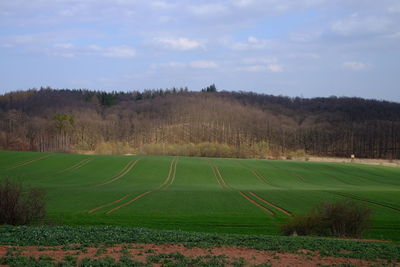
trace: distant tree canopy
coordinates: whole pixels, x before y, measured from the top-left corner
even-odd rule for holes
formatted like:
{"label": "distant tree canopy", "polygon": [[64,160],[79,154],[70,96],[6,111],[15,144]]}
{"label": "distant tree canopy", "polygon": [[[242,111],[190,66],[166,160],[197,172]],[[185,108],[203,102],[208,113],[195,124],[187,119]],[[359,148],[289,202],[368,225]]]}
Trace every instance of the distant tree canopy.
{"label": "distant tree canopy", "polygon": [[216,88],[215,84],[213,84],[207,87],[202,89],[201,91],[204,92],[217,92],[217,88]]}
{"label": "distant tree canopy", "polygon": [[190,91],[186,88],[178,88],[123,92],[106,92],[81,89],[76,90],[43,88],[12,92],[0,96],[0,149],[43,151],[98,151],[102,153],[133,153],[140,151],[163,154],[228,155],[234,157],[276,157],[311,154],[312,155],[349,157],[354,153],[356,157],[375,158],[400,158],[400,103],[344,97],[312,98],[288,97],[242,92],[217,91],[215,85],[211,85],[198,92]]}

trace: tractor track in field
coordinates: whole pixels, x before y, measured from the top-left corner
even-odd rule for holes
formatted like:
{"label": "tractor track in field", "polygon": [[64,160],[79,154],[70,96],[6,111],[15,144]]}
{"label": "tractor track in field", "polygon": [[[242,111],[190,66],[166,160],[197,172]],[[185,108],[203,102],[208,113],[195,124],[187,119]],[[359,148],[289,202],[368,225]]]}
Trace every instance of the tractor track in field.
{"label": "tractor track in field", "polygon": [[47,156],[44,156],[37,158],[27,161],[24,162],[10,167],[5,168],[8,170],[14,169],[30,164],[46,158],[50,157],[50,155],[45,155]]}
{"label": "tractor track in field", "polygon": [[315,171],[321,174],[325,175],[332,178],[333,179],[339,182],[343,183],[347,185],[356,186],[356,184],[353,184],[341,179],[342,178],[339,178],[335,176],[324,172],[319,171]]}
{"label": "tractor track in field", "polygon": [[243,192],[241,191],[236,191],[238,192],[246,199],[251,203],[256,206],[262,209],[266,212],[270,214],[271,215],[275,215],[275,212],[264,206],[260,204],[254,200],[252,199]]}
{"label": "tractor track in field", "polygon": [[344,197],[351,199],[360,201],[375,205],[389,209],[399,212],[400,212],[400,209],[384,204],[377,202],[366,199],[356,196],[349,194],[340,193],[336,192],[328,191],[324,191],[327,192]]}
{"label": "tractor track in field", "polygon": [[58,172],[57,174],[58,174],[74,170],[78,169],[84,166],[90,162],[94,160],[92,159],[87,158],[75,164],[74,165],[67,168]]}
{"label": "tractor track in field", "polygon": [[[164,182],[158,187],[156,189],[150,190],[138,195],[126,202],[107,211],[106,214],[109,214],[123,207],[128,205],[141,198],[148,194],[164,189],[170,186],[174,181],[176,174],[176,168],[178,161],[178,157],[175,157],[171,162],[169,169],[168,175]],[[130,193],[117,200],[97,207],[93,209],[88,211],[88,213],[92,213],[98,210],[111,206],[124,200],[134,195],[134,193]]]}
{"label": "tractor track in field", "polygon": [[171,162],[168,175],[166,179],[164,181],[159,187],[152,191],[155,191],[168,188],[174,181],[175,180],[176,172],[176,168],[178,161],[178,157],[175,157]]}
{"label": "tractor track in field", "polygon": [[[388,185],[392,185],[399,186],[399,184],[398,184],[387,182],[378,181],[372,178],[367,178],[358,174],[352,174],[345,171],[346,170],[337,169],[337,171],[338,171],[345,174],[350,176],[354,176],[365,181],[373,182],[379,184]],[[352,167],[354,168],[361,171],[362,172],[364,172],[364,170],[359,170],[361,169],[353,166]],[[324,165],[327,166],[332,167],[328,165]],[[358,184],[354,184],[352,185],[356,185]]]}
{"label": "tractor track in field", "polygon": [[256,169],[251,168],[246,165],[238,160],[236,160],[238,163],[246,169],[250,171],[257,179],[263,183],[267,184],[273,187],[280,188],[282,188],[273,184],[263,175]]}
{"label": "tractor track in field", "polygon": [[109,214],[121,208],[130,204],[146,195],[153,192],[154,191],[147,191],[135,197],[127,202],[124,203],[106,212],[106,214]]}
{"label": "tractor track in field", "polygon": [[219,184],[223,189],[232,189],[225,181],[222,176],[217,166],[216,166],[211,162],[212,161],[206,160],[208,164],[211,168],[213,172],[214,176]]}
{"label": "tractor track in field", "polygon": [[102,205],[88,211],[88,213],[92,213],[103,208],[110,206],[119,202],[122,201],[128,197],[132,195],[132,193],[130,193],[115,201]]}
{"label": "tractor track in field", "polygon": [[178,161],[178,157],[175,157],[172,161],[170,165],[169,172],[167,177],[163,184],[162,184],[157,188],[156,189],[147,191],[141,194],[122,204],[106,212],[106,214],[109,214],[123,207],[128,205],[150,193],[168,188],[174,181],[176,174],[176,168]]}
{"label": "tractor track in field", "polygon": [[270,161],[269,163],[270,165],[277,169],[288,173],[292,175],[300,181],[304,183],[311,184],[311,183],[306,182],[304,178],[304,177],[297,173],[293,171],[285,169],[286,168],[279,167],[274,164],[273,165]]}
{"label": "tractor track in field", "polygon": [[263,202],[268,205],[278,210],[279,210],[289,216],[291,217],[294,215],[291,212],[272,203],[266,200],[255,193],[253,192],[249,192],[250,194],[262,202]]}
{"label": "tractor track in field", "polygon": [[132,169],[137,163],[140,159],[136,159],[138,160],[132,160],[121,170],[109,180],[104,182],[100,184],[95,185],[98,186],[100,186],[104,185],[109,184],[123,177],[129,172],[132,170]]}
{"label": "tractor track in field", "polygon": [[[275,215],[275,212],[254,200],[243,192],[230,186],[230,185],[226,183],[219,170],[218,167],[208,160],[205,160],[209,163],[207,164],[212,168],[214,175],[214,176],[223,189],[236,191],[248,201],[252,204],[260,208],[264,211],[271,215]],[[252,194],[251,191],[250,194]]]}

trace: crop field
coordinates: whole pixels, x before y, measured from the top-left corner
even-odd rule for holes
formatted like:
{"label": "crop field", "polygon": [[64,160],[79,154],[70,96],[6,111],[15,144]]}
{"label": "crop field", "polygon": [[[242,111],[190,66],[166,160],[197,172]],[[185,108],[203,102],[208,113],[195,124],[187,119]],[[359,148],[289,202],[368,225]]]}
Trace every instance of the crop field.
{"label": "crop field", "polygon": [[47,205],[47,220],[56,224],[79,225],[104,225],[135,226],[162,229],[224,233],[257,234],[278,234],[280,225],[295,215],[306,213],[322,201],[339,201],[348,198],[366,205],[372,209],[373,213],[371,229],[365,234],[365,238],[400,240],[400,168],[362,165],[356,164],[236,159],[199,158],[156,156],[124,156],[82,155],[24,152],[0,151],[0,177],[13,179],[29,186],[42,188],[46,191]]}

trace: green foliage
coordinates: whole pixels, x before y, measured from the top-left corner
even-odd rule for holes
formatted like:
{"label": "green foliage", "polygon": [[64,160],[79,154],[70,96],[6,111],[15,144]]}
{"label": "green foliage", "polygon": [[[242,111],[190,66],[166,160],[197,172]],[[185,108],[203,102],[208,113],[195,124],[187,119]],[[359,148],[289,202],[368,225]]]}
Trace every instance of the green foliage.
{"label": "green foliage", "polygon": [[325,236],[348,237],[361,237],[369,225],[371,214],[371,209],[354,201],[347,200],[339,203],[321,203],[311,214],[304,216],[297,216],[292,220],[281,227],[282,234],[289,235],[295,233],[299,235],[314,235]]}
{"label": "green foliage", "polygon": [[[180,244],[190,247],[203,247],[235,246],[252,248],[260,250],[268,250],[286,252],[296,252],[301,249],[313,251],[318,251],[324,256],[336,256],[350,258],[356,258],[373,260],[379,258],[400,261],[400,245],[388,243],[377,243],[339,240],[324,238],[296,237],[271,236],[257,235],[230,235],[198,233],[194,233],[179,231],[161,231],[142,228],[118,227],[107,226],[73,227],[64,226],[52,227],[47,226],[33,227],[20,226],[16,227],[8,226],[2,226],[0,229],[0,244],[30,246],[28,245],[55,246],[80,243],[89,246],[109,242],[113,244],[132,243]],[[153,256],[150,257],[151,261],[161,260],[167,258],[172,258],[176,259],[183,258],[180,254],[165,254],[167,255]]]}
{"label": "green foliage", "polygon": [[213,85],[207,86],[207,87],[202,89],[202,90],[200,91],[209,93],[212,92],[217,92],[217,88],[216,88],[215,84],[211,84]]}
{"label": "green foliage", "polygon": [[53,116],[53,120],[55,124],[55,127],[59,133],[64,133],[71,129],[74,126],[75,120],[73,116],[68,114],[57,114]]}

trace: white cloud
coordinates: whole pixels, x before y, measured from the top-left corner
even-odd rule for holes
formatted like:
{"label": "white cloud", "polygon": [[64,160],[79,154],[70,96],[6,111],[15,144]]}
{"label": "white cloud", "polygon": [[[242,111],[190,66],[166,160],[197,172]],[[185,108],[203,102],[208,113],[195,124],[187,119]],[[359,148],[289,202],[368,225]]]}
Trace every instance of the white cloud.
{"label": "white cloud", "polygon": [[283,66],[278,64],[270,64],[272,65],[268,65],[267,68],[270,72],[282,72],[283,70]]}
{"label": "white cloud", "polygon": [[175,68],[173,69],[180,68],[184,68],[205,69],[215,69],[219,67],[218,63],[214,61],[208,60],[195,60],[187,63],[175,61],[173,61],[162,63],[153,64],[149,67],[152,69],[169,68]]}
{"label": "white cloud", "polygon": [[136,52],[135,48],[126,45],[116,46],[103,47],[96,45],[91,45],[84,47],[77,47],[70,43],[60,43],[62,44],[57,44],[51,49],[47,49],[47,54],[53,56],[70,57],[68,58],[83,56],[98,56],[116,58],[130,58],[136,56]]}
{"label": "white cloud", "polygon": [[174,7],[175,7],[175,5],[167,2],[165,1],[153,1],[149,3],[151,7],[152,7],[156,9],[170,9]]}
{"label": "white cloud", "polygon": [[391,23],[390,19],[385,17],[369,16],[371,17],[361,17],[357,14],[354,14],[349,17],[345,19],[339,20],[333,23],[331,26],[332,31],[338,34],[343,35],[355,35],[373,33],[377,33],[386,32],[388,29],[388,27]]}
{"label": "white cloud", "polygon": [[225,5],[217,3],[210,3],[212,4],[194,5],[190,6],[189,9],[190,13],[191,13],[197,16],[204,17],[213,16],[217,15],[220,16],[225,14],[228,13],[228,7]]}
{"label": "white cloud", "polygon": [[186,64],[181,62],[173,61],[169,61],[171,62],[160,63],[152,64],[150,67],[150,69],[155,70],[153,69],[166,68],[182,68],[186,67]]}
{"label": "white cloud", "polygon": [[190,50],[205,49],[205,46],[199,42],[194,40],[189,40],[191,39],[180,37],[182,38],[175,38],[177,39],[171,38],[157,38],[153,41],[158,44],[168,49],[179,50],[185,51]]}
{"label": "white cloud", "polygon": [[70,49],[74,47],[74,45],[70,43],[58,43],[60,44],[55,44],[54,47],[64,49]]}
{"label": "white cloud", "polygon": [[246,42],[236,43],[235,43],[230,47],[234,50],[260,50],[270,48],[272,48],[273,44],[273,41],[271,40],[262,40],[255,38],[257,37],[249,36]]}
{"label": "white cloud", "polygon": [[369,66],[370,65],[361,62],[355,61],[346,61],[348,62],[344,62],[342,65],[344,68],[352,70],[364,70],[368,68]]}
{"label": "white cloud", "polygon": [[260,65],[251,65],[238,69],[240,70],[244,70],[250,72],[269,72],[276,73],[283,72],[284,68],[283,65],[277,64],[272,64],[264,65],[258,64]]}
{"label": "white cloud", "polygon": [[290,35],[290,40],[294,41],[295,42],[299,42],[303,43],[315,41],[317,39],[321,36],[321,33],[319,32],[312,32],[310,33],[294,33]]}
{"label": "white cloud", "polygon": [[206,69],[213,69],[218,68],[218,64],[214,61],[204,60],[197,60],[189,63],[189,66],[193,68]]}

